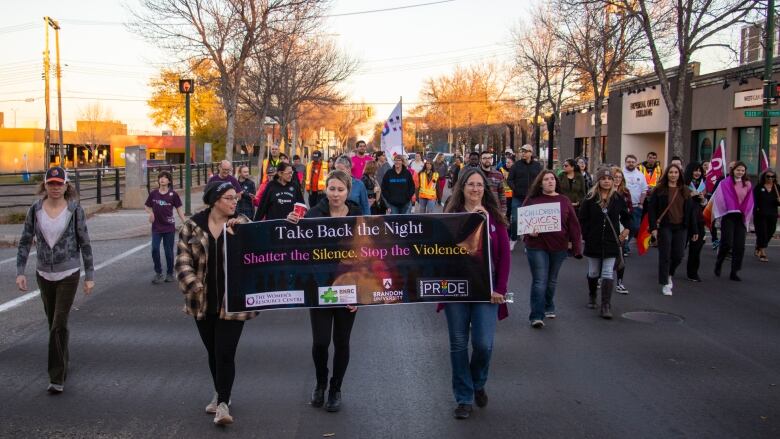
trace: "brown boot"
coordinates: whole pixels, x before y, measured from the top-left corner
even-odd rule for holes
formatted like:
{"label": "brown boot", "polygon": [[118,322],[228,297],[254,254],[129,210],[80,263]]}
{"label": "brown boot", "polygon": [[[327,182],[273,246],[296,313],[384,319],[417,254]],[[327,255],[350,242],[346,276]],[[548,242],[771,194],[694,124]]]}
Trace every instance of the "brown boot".
{"label": "brown boot", "polygon": [[596,303],[598,284],[599,278],[592,278],[588,277],[587,280],[588,280],[589,296],[588,308],[592,309],[596,309]]}
{"label": "brown boot", "polygon": [[612,319],[611,306],[611,299],[612,293],[614,289],[614,279],[602,279],[601,292],[601,309],[600,314],[602,318],[607,319]]}

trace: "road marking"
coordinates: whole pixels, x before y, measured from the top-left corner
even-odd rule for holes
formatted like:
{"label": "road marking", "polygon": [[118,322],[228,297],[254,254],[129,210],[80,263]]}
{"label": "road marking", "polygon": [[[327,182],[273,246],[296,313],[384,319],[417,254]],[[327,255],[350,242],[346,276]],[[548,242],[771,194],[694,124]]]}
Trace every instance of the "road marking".
{"label": "road marking", "polygon": [[[0,313],[7,311],[20,305],[34,298],[40,294],[40,290],[36,289],[17,298],[7,302],[0,304]],[[94,270],[97,271],[111,264],[127,257],[151,245],[151,243],[147,243],[135,247],[109,259],[101,263],[94,267]],[[85,276],[83,270],[81,273],[81,277]]]}
{"label": "road marking", "polygon": [[[13,261],[16,261],[16,256],[14,256],[14,257],[3,260],[0,261],[0,265]],[[28,257],[31,257],[36,254],[36,251],[32,251],[34,252],[29,253]]]}

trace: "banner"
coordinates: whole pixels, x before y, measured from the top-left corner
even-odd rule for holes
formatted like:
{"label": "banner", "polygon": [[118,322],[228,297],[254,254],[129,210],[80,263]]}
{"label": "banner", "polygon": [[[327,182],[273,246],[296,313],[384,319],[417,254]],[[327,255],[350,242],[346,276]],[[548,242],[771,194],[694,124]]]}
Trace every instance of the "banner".
{"label": "banner", "polygon": [[400,100],[391,113],[389,118],[385,121],[381,135],[381,150],[384,151],[389,162],[392,162],[393,158],[396,154],[404,154],[403,140],[402,109],[402,103]]}
{"label": "banner", "polygon": [[285,308],[311,308],[353,305],[373,305],[428,302],[488,302],[493,289],[488,227],[485,217],[475,213],[396,215],[303,219],[297,225],[284,220],[263,221],[234,226],[235,235],[227,234],[225,245],[227,301],[225,310],[232,312]]}
{"label": "banner", "polygon": [[722,139],[712,155],[710,163],[710,168],[705,176],[707,193],[713,193],[716,184],[719,179],[725,178],[724,166],[726,158],[725,151],[725,139]]}
{"label": "banner", "polygon": [[561,209],[559,201],[558,202],[548,203],[535,204],[518,208],[517,223],[517,234],[524,235],[536,232],[537,233],[554,232],[562,230],[561,217]]}
{"label": "banner", "polygon": [[760,157],[759,174],[769,168],[769,161],[766,152],[763,148],[759,148],[760,150]]}

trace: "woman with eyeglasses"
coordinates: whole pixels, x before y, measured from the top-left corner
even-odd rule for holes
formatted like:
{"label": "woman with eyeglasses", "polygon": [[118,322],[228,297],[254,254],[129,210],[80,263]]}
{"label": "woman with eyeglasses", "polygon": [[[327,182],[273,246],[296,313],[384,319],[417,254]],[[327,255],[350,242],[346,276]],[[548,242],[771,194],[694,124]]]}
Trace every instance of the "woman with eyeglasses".
{"label": "woman with eyeglasses", "polygon": [[94,287],[93,275],[94,271],[90,239],[87,230],[85,213],[78,203],[75,189],[67,180],[65,170],[60,167],[52,167],[46,173],[44,182],[40,185],[38,194],[44,196],[29,208],[18,247],[16,284],[20,291],[27,292],[28,286],[25,269],[34,237],[36,242],[37,258],[36,277],[49,327],[48,368],[49,381],[48,392],[55,394],[63,392],[68,366],[68,316],[78,288],[81,267],[80,256],[83,261],[85,274],[84,293],[89,296]]}
{"label": "woman with eyeglasses", "polygon": [[264,191],[257,210],[254,217],[254,221],[258,221],[276,219],[285,219],[290,212],[292,212],[295,203],[304,203],[303,195],[293,183],[294,173],[294,168],[287,163],[281,162],[277,168],[274,177],[269,182]]}
{"label": "woman with eyeglasses", "polygon": [[778,217],[778,206],[780,206],[780,187],[777,182],[777,174],[773,169],[769,169],[760,174],[759,183],[754,190],[754,226],[756,234],[756,255],[760,261],[765,262],[769,261],[766,251],[768,245],[776,230]]}
{"label": "woman with eyeglasses", "polygon": [[208,207],[189,218],[183,225],[179,233],[178,252],[176,259],[176,270],[179,286],[185,297],[184,312],[193,316],[201,338],[206,349],[215,392],[205,411],[215,415],[213,422],[217,425],[233,424],[233,418],[229,412],[232,388],[235,376],[235,354],[245,321],[254,317],[258,312],[227,313],[225,307],[224,232],[224,226],[231,234],[233,225],[250,221],[247,217],[235,212],[239,197],[233,185],[229,182],[215,181],[207,185],[203,195],[203,201]]}

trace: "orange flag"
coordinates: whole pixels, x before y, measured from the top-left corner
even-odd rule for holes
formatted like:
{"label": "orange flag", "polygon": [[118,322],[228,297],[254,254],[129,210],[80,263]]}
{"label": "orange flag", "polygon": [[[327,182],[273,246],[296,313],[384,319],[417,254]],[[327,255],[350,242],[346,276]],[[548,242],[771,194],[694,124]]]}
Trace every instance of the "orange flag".
{"label": "orange flag", "polygon": [[644,214],[636,238],[638,251],[639,255],[644,255],[647,251],[650,246],[650,241],[652,236],[649,230],[649,222],[648,215]]}

